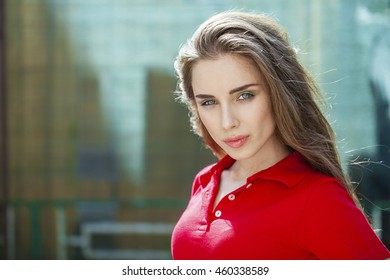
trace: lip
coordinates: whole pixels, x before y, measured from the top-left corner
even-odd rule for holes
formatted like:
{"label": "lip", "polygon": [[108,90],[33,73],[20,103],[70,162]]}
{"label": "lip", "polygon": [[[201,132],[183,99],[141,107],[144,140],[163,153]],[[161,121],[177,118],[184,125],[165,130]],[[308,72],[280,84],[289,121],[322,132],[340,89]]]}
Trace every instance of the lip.
{"label": "lip", "polygon": [[240,136],[235,136],[226,138],[222,141],[227,144],[229,147],[238,149],[239,148],[243,146],[247,141],[249,137],[249,135],[238,135]]}

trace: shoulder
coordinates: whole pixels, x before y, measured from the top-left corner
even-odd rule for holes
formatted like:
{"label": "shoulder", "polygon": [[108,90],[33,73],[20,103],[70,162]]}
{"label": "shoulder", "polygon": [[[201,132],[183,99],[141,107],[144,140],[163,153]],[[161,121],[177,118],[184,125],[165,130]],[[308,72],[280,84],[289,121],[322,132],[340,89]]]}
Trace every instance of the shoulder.
{"label": "shoulder", "polygon": [[359,208],[354,201],[346,186],[345,186],[337,179],[313,169],[306,174],[296,187],[302,195],[303,208],[302,217],[303,221],[312,223],[314,221],[331,221],[335,219],[344,217],[345,221],[353,217],[357,217],[364,216],[363,212]]}
{"label": "shoulder", "polygon": [[346,188],[336,179],[320,173],[312,173],[304,179],[309,183],[309,194],[306,198],[305,204],[301,214],[297,234],[297,238],[302,247],[311,252],[321,259],[368,259],[385,258],[389,254],[379,240],[361,209],[356,205]]}
{"label": "shoulder", "polygon": [[338,179],[314,170],[308,174],[303,179],[300,184],[305,191],[306,195],[305,209],[305,217],[312,219],[317,219],[319,216],[323,215],[330,218],[332,217],[332,213],[336,215],[340,214],[343,215],[348,215],[351,211],[360,214],[360,210],[355,203],[351,195],[343,184]]}
{"label": "shoulder", "polygon": [[306,184],[311,188],[310,193],[310,201],[313,203],[318,203],[322,201],[330,203],[333,201],[337,201],[341,199],[352,202],[354,204],[351,196],[344,185],[337,179],[328,175],[321,173],[317,171],[313,171],[306,176],[302,183]]}

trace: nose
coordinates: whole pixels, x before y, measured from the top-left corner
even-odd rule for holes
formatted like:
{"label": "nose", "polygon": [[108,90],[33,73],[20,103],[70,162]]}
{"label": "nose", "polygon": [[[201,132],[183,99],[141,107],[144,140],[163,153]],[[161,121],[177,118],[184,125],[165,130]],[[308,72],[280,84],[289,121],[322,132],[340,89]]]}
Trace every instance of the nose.
{"label": "nose", "polygon": [[233,128],[235,128],[239,126],[239,122],[237,117],[233,109],[229,106],[223,106],[221,110],[221,120],[222,126],[225,130],[229,130]]}

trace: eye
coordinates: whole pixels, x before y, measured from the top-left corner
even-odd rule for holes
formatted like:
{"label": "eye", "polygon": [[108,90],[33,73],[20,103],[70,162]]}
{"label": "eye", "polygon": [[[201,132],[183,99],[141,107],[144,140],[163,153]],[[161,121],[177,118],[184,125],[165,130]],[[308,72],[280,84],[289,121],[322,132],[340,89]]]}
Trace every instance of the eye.
{"label": "eye", "polygon": [[252,98],[253,96],[254,98],[254,94],[253,94],[249,92],[244,92],[240,94],[238,98],[238,100],[247,100]]}
{"label": "eye", "polygon": [[209,99],[211,100],[205,100],[200,103],[201,106],[209,106],[214,105],[217,103],[215,102],[217,101],[213,100]]}

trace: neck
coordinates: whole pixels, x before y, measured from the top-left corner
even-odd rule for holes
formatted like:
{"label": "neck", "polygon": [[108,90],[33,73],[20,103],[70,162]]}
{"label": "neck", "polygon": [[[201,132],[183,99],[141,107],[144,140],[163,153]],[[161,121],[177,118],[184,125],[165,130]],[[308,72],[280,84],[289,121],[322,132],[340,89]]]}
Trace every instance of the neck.
{"label": "neck", "polygon": [[287,148],[283,146],[279,149],[272,150],[266,154],[262,153],[261,156],[253,157],[247,159],[237,160],[236,161],[231,168],[230,178],[235,181],[246,181],[247,178],[254,174],[258,172],[266,169],[274,165],[278,162],[286,157],[290,153]]}

